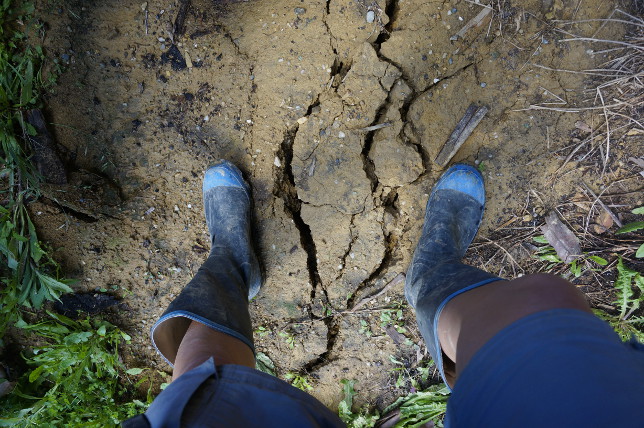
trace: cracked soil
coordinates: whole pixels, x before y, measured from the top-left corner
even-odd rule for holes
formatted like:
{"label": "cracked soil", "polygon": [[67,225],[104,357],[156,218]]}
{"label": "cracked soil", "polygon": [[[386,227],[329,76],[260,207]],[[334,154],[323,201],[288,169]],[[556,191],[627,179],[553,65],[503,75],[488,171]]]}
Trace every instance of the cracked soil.
{"label": "cracked soil", "polygon": [[[429,191],[442,170],[432,161],[471,102],[488,106],[490,111],[452,160],[481,165],[486,180],[488,204],[480,236],[484,237],[525,210],[527,194],[534,189],[547,201],[563,201],[574,192],[571,183],[588,172],[572,165],[557,174],[576,123],[584,115],[525,109],[534,104],[562,102],[573,106],[589,83],[584,75],[547,70],[591,68],[606,59],[590,53],[584,44],[559,43],[551,19],[603,19],[615,5],[611,2],[541,1],[508,2],[455,41],[455,33],[482,11],[482,6],[468,1],[252,0],[248,2],[191,0],[181,32],[174,25],[181,1],[82,1],[40,4],[40,14],[49,28],[44,44],[52,54],[69,61],[54,93],[48,96],[46,113],[68,169],[70,185],[49,190],[50,199],[33,204],[36,222],[68,277],[79,279],[74,288],[82,293],[106,290],[124,303],[111,315],[134,339],[123,355],[129,364],[170,370],[150,346],[149,328],[205,260],[209,246],[201,202],[202,172],[218,158],[230,159],[243,170],[253,189],[257,247],[265,272],[265,285],[251,304],[257,350],[273,359],[279,376],[291,371],[309,376],[312,394],[332,408],[342,399],[341,378],[357,379],[358,402],[384,406],[402,391],[394,385],[400,367],[392,358],[411,368],[429,361],[411,309],[404,305],[403,282],[399,282],[355,312],[355,305],[381,290],[407,267],[421,226]],[[404,336],[382,326],[386,308],[402,309]],[[591,21],[577,28],[581,34],[593,34],[600,25]],[[544,212],[536,211],[524,225],[529,228]],[[366,22],[367,12],[373,11],[374,22]]]}

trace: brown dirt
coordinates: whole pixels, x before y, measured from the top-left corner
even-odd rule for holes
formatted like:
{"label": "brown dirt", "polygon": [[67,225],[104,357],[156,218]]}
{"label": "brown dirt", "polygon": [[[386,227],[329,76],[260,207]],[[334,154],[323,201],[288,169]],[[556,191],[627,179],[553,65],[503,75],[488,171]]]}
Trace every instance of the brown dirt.
{"label": "brown dirt", "polygon": [[[175,0],[50,2],[40,7],[41,19],[48,24],[45,47],[62,61],[69,55],[67,69],[47,101],[47,113],[73,179],[68,186],[49,190],[49,198],[32,205],[39,230],[79,292],[106,288],[128,305],[114,316],[134,340],[125,350],[127,363],[170,370],[149,345],[149,328],[204,260],[208,245],[200,194],[202,172],[216,159],[229,158],[245,171],[253,187],[259,248],[267,279],[250,308],[255,326],[265,326],[267,334],[256,335],[256,346],[276,363],[279,375],[297,371],[310,377],[313,395],[332,408],[341,400],[341,378],[357,379],[358,403],[387,404],[408,389],[393,386],[399,372],[389,356],[405,363],[409,371],[428,360],[410,308],[404,306],[403,287],[400,283],[357,313],[346,311],[406,270],[420,228],[428,193],[441,171],[432,161],[470,103],[488,104],[490,111],[453,160],[483,165],[489,199],[485,222],[469,261],[509,276],[543,269],[525,245],[548,210],[555,208],[581,218],[587,214],[590,205],[580,186],[581,181],[598,190],[612,182],[611,194],[631,193],[638,173],[627,160],[637,136],[615,141],[609,169],[600,177],[602,165],[597,155],[559,168],[579,137],[578,121],[600,126],[590,115],[528,110],[530,105],[564,100],[568,108],[594,96],[582,91],[593,87],[587,76],[541,69],[536,64],[556,69],[586,69],[605,61],[608,54],[593,54],[585,44],[559,42],[551,20],[605,18],[614,7],[613,2],[527,1],[514,5],[504,1],[502,12],[456,41],[449,38],[482,9],[471,2],[330,0],[302,2],[295,0],[232,2],[193,0],[185,21],[185,35],[172,35],[179,4]],[[381,328],[381,313],[402,306],[407,342]],[[591,22],[575,26],[577,33],[592,35],[600,24]],[[619,36],[624,29],[613,24],[601,30],[601,36]],[[175,59],[164,56],[174,44],[187,64]],[[385,121],[391,125],[374,132],[362,129]],[[635,194],[627,203],[643,203],[641,194]],[[365,15],[374,10],[376,21],[367,24]],[[281,332],[295,336],[292,349]]]}

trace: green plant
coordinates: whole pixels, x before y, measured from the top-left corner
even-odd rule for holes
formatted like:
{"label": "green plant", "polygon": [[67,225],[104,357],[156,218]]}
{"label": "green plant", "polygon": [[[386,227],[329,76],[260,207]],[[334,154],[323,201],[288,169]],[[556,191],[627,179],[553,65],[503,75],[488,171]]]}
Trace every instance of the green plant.
{"label": "green plant", "polygon": [[278,335],[283,338],[286,343],[289,347],[289,348],[294,349],[294,348],[296,344],[296,340],[294,336],[290,333],[283,331],[279,331]]}
{"label": "green plant", "polygon": [[373,332],[371,330],[369,323],[365,320],[360,320],[360,324],[359,333],[364,335],[369,338],[373,336]]}
{"label": "green plant", "polygon": [[633,316],[635,312],[639,309],[644,301],[644,278],[640,273],[625,266],[620,256],[617,266],[617,278],[614,285],[617,298],[614,303],[619,311],[619,315],[612,315],[599,310],[595,310],[595,314],[609,323],[624,342],[633,336],[641,342],[644,342],[644,331],[641,330],[644,325],[644,316]]}
{"label": "green plant", "polygon": [[58,266],[42,247],[39,242],[34,226],[30,219],[25,206],[22,202],[24,195],[18,194],[18,201],[9,209],[0,206],[0,251],[7,260],[7,267],[11,272],[11,277],[5,280],[6,287],[3,291],[0,310],[5,317],[0,328],[0,333],[4,331],[6,324],[14,317],[18,304],[39,309],[44,301],[57,299],[61,293],[72,291],[64,281],[60,281],[44,273],[44,267],[49,266],[58,271]]}
{"label": "green plant", "polygon": [[382,329],[386,329],[387,325],[392,325],[399,333],[403,334],[407,332],[406,328],[404,326],[404,319],[403,315],[402,308],[396,309],[387,309],[382,311],[380,315],[380,325]]}
{"label": "green plant", "polygon": [[[584,256],[574,260],[568,264],[568,268],[571,274],[576,278],[580,277],[582,275],[584,267],[591,270],[596,270],[590,262],[591,261],[600,266],[606,266],[609,262],[601,257],[594,255],[588,255],[584,254]],[[535,253],[535,257],[540,260],[544,261],[548,263],[545,269],[546,272],[551,272],[558,264],[565,264],[557,254],[554,248],[549,245],[539,247]],[[541,244],[548,244],[548,240],[542,235],[532,237],[534,241]]]}
{"label": "green plant", "polygon": [[[142,373],[144,369],[131,369],[127,372],[119,358],[118,349],[122,342],[129,342],[130,337],[108,322],[93,320],[74,321],[58,314],[48,313],[53,319],[35,324],[28,324],[23,321],[17,323],[17,327],[46,339],[47,343],[34,348],[30,354],[24,357],[29,370],[18,379],[15,389],[0,404],[0,411],[4,417],[0,421],[1,426],[115,426],[122,420],[142,412],[148,406],[139,400],[127,400],[129,393],[119,381],[127,373],[134,375]],[[153,399],[148,389],[148,403]],[[144,379],[133,386],[138,386]]]}
{"label": "green plant", "polygon": [[274,363],[266,354],[262,352],[258,352],[256,356],[256,369],[276,377],[276,371]]}
{"label": "green plant", "polygon": [[[616,231],[617,234],[628,233],[634,232],[639,230],[644,229],[644,221],[638,221],[636,222],[632,222],[625,225],[620,228]],[[635,257],[640,258],[644,258],[644,243],[641,243],[636,252]],[[644,207],[639,207],[632,210],[632,214],[644,214]]]}
{"label": "green plant", "polygon": [[309,391],[314,388],[311,386],[307,377],[293,372],[289,372],[283,377],[290,382],[292,386],[304,391]]}
{"label": "green plant", "polygon": [[372,414],[367,412],[366,408],[363,408],[355,414],[353,411],[353,397],[357,394],[354,388],[355,380],[342,379],[341,383],[343,386],[344,397],[340,402],[338,408],[338,414],[342,421],[346,423],[349,428],[368,428],[373,427],[379,418],[379,414],[376,412]]}
{"label": "green plant", "polygon": [[446,386],[434,385],[421,392],[415,392],[398,399],[382,412],[386,414],[398,408],[400,417],[395,427],[418,427],[431,421],[438,427],[443,427],[442,420],[446,411],[449,392]]}
{"label": "green plant", "polygon": [[3,285],[0,297],[0,336],[9,324],[19,320],[18,309],[22,306],[39,308],[44,301],[56,299],[62,293],[71,291],[65,282],[59,280],[57,265],[40,244],[26,207],[27,202],[39,198],[41,178],[29,160],[29,151],[26,144],[27,137],[35,135],[36,131],[24,118],[24,111],[37,107],[40,96],[56,79],[52,74],[48,79],[43,76],[43,65],[45,58],[41,47],[31,47],[25,43],[28,31],[39,30],[31,16],[34,9],[32,4],[6,0],[0,6],[0,121],[0,194],[4,203],[0,208],[0,252],[2,259],[0,272]]}
{"label": "green plant", "polygon": [[258,335],[260,337],[264,337],[270,334],[271,332],[271,330],[266,328],[262,326],[258,326],[255,330],[254,333]]}
{"label": "green plant", "polygon": [[395,388],[404,388],[408,382],[411,384],[412,391],[419,390],[421,387],[419,381],[426,382],[428,381],[430,368],[421,366],[414,368],[408,368],[403,361],[398,360],[391,354],[388,359],[396,366],[391,371],[398,374],[395,383]]}

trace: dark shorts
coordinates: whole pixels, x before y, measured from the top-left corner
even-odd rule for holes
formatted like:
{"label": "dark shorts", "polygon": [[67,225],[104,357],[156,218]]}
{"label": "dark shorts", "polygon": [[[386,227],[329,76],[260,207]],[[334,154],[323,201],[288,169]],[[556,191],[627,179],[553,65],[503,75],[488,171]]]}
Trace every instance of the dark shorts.
{"label": "dark shorts", "polygon": [[345,427],[339,417],[310,395],[277,378],[254,369],[236,365],[215,366],[212,357],[206,362],[184,374],[166,388],[155,400],[145,414],[125,422],[123,426],[129,428],[150,427],[154,428],[167,427],[339,427]]}
{"label": "dark shorts", "polygon": [[[445,427],[644,427],[644,351],[641,344],[634,343],[624,344],[606,323],[591,315],[575,310],[550,310],[531,315],[512,324],[496,335],[479,350],[459,378],[448,404]],[[215,368],[212,359],[184,374],[161,393],[145,414],[124,423],[125,427],[333,427],[344,426],[336,415],[311,396],[274,377],[246,367],[228,365]]]}
{"label": "dark shorts", "polygon": [[499,332],[478,351],[458,379],[448,404],[446,427],[621,427],[644,427],[644,350],[638,342],[623,343],[608,324],[592,315],[577,310],[557,309],[537,313],[521,319]]}

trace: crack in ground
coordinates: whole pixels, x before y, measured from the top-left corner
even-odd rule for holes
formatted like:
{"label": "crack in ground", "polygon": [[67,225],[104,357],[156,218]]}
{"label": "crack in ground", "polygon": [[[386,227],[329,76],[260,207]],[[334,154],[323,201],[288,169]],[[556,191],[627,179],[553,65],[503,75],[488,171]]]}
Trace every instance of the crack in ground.
{"label": "crack in ground", "polygon": [[352,248],[358,237],[360,233],[354,233],[354,226],[355,228],[354,221],[356,214],[352,214],[350,222],[351,234],[351,240],[344,255],[341,258],[341,265],[342,267],[339,272],[335,279],[336,281],[340,279],[344,272],[346,265],[346,260],[347,256],[351,253]]}
{"label": "crack in ground", "polygon": [[[406,136],[405,126],[403,126],[399,135],[404,142],[414,147],[421,158],[421,162],[423,167],[423,170],[419,176],[422,176],[431,170],[431,163],[427,152],[420,142],[415,142]],[[410,107],[413,103],[420,95],[415,95],[413,92],[403,104],[399,110],[401,120],[404,125],[409,124],[412,133],[413,132],[416,137],[418,132],[415,127],[414,122],[407,119]],[[402,79],[409,88],[413,91],[412,87],[407,82],[404,78]]]}
{"label": "crack in ground", "polygon": [[399,0],[388,0],[384,10],[385,14],[389,17],[389,22],[384,27],[384,31],[382,31],[373,44],[377,52],[379,52],[381,44],[388,40],[392,31],[393,25],[397,19],[400,8],[399,7]]}
{"label": "crack in ground", "polygon": [[273,192],[275,196],[283,200],[285,209],[287,214],[293,221],[300,234],[300,242],[307,255],[307,266],[309,273],[309,279],[311,283],[311,299],[315,299],[317,288],[321,283],[317,265],[317,252],[310,228],[303,220],[301,214],[302,201],[299,199],[292,170],[293,145],[300,125],[297,125],[285,131],[283,139],[279,149],[276,154],[284,168],[274,168],[278,171],[275,181]]}
{"label": "crack in ground", "polygon": [[327,350],[314,359],[305,364],[301,370],[304,373],[311,373],[319,369],[332,361],[331,354],[335,346],[340,327],[339,326],[339,319],[335,316],[333,317],[324,319],[325,324],[327,327]]}
{"label": "crack in ground", "polygon": [[[376,130],[372,131],[369,131],[365,136],[363,148],[360,154],[363,164],[363,169],[370,182],[372,195],[375,193],[379,184],[379,180],[375,172],[375,166],[369,155],[371,148],[373,144],[373,140]],[[389,95],[383,104],[378,109],[375,115],[375,117],[370,126],[378,124],[382,121],[386,114],[388,108],[390,104]]]}
{"label": "crack in ground", "polygon": [[326,28],[326,30],[330,38],[329,43],[330,41],[330,46],[337,59],[338,53],[336,48],[337,44],[337,39],[333,34],[328,24],[327,19],[330,14],[330,10],[331,0],[327,0],[326,7],[324,12],[322,21]]}
{"label": "crack in ground", "polygon": [[[372,283],[386,271],[394,262],[394,253],[398,243],[398,237],[392,233],[389,233],[384,235],[385,236],[385,253],[379,265],[355,290],[352,295],[347,301],[346,308],[353,308],[357,302],[359,297],[362,293],[362,291],[372,285]],[[381,225],[384,234],[385,228],[383,222]]]}

